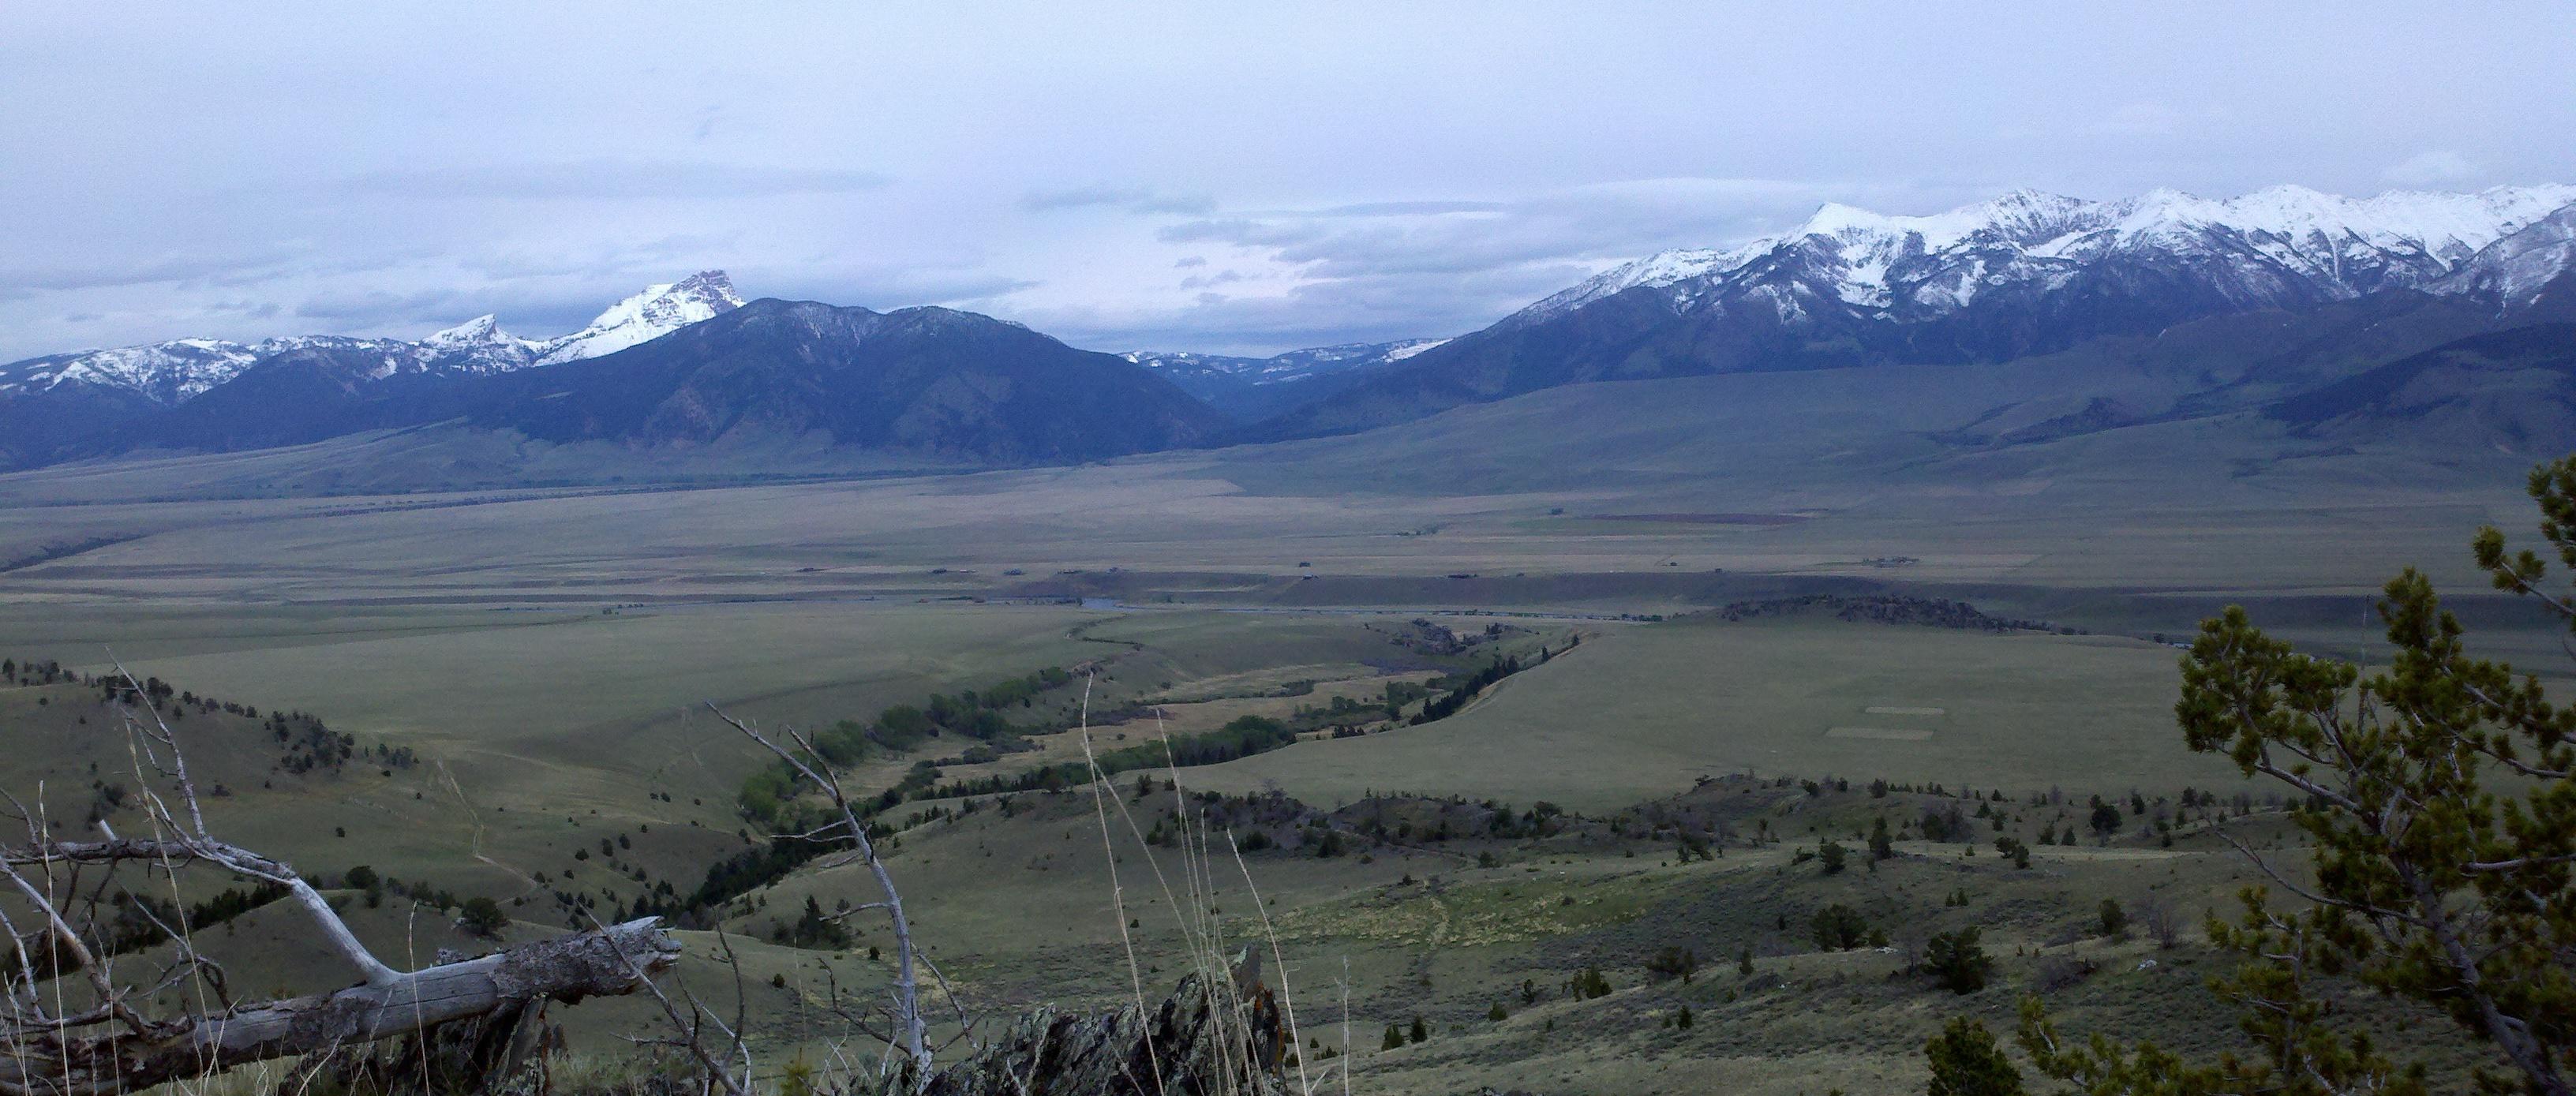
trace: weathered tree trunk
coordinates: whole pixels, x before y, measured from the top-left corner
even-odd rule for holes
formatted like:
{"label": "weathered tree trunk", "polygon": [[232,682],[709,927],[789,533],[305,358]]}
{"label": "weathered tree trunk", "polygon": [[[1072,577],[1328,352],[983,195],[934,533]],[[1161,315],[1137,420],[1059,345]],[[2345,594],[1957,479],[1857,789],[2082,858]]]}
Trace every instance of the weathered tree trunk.
{"label": "weathered tree trunk", "polygon": [[240,1006],[225,1014],[155,1022],[140,1034],[124,1029],[75,1035],[31,1029],[0,1049],[0,1092],[26,1096],[90,1096],[139,1090],[176,1079],[205,1075],[247,1063],[304,1054],[426,1031],[442,1024],[507,1011],[515,1018],[533,1003],[635,993],[649,975],[666,968],[677,958],[679,946],[652,917],[503,950],[495,954],[370,981],[331,993]]}
{"label": "weathered tree trunk", "polygon": [[548,1087],[548,1057],[564,1052],[561,1028],[546,1021],[546,1000],[507,1003],[491,1012],[439,1025],[383,1042],[345,1046],[327,1055],[305,1058],[304,1071],[312,1077],[329,1076],[341,1092],[431,1096],[443,1094],[544,1093]]}
{"label": "weathered tree trunk", "polygon": [[[1239,974],[1236,986],[1208,985],[1195,973],[1182,981],[1173,995],[1147,1016],[1132,1006],[1097,1014],[1068,1014],[1047,1007],[1030,1014],[985,1050],[932,1076],[921,1096],[1283,1096],[1290,1090],[1280,1070],[1291,1041],[1277,999],[1268,988]],[[907,1091],[906,1079],[898,1077],[887,1086],[888,1093]]]}

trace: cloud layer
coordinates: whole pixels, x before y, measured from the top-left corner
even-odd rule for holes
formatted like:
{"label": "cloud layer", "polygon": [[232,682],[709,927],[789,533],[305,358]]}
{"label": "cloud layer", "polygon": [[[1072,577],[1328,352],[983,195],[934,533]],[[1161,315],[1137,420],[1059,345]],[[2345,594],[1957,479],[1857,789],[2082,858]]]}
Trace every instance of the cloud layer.
{"label": "cloud layer", "polygon": [[2036,7],[1971,12],[1907,5],[1766,8],[1510,4],[1125,6],[1114,19],[1055,5],[951,4],[910,11],[813,6],[451,4],[406,11],[319,5],[0,7],[0,138],[12,168],[0,174],[0,358],[165,338],[317,332],[416,335],[488,311],[524,335],[565,331],[638,286],[722,266],[746,292],[889,308],[933,302],[991,312],[1093,347],[1245,352],[1468,331],[1608,264],[1665,247],[1717,245],[1794,223],[1823,200],[1922,213],[2025,184],[2101,198],[2166,186],[2223,194],[2289,181],[2344,192],[2576,179],[2576,97],[2568,96],[2576,9],[2535,0],[2440,12],[2411,5]]}

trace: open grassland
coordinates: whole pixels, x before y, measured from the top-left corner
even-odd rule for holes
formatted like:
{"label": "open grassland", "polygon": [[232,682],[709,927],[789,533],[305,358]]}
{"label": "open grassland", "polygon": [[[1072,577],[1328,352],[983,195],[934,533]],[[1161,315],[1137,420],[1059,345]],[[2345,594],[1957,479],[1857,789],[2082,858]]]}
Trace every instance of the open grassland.
{"label": "open grassland", "polygon": [[[1213,918],[1226,948],[1278,949],[1314,1070],[1352,1065],[1357,1091],[1434,1094],[1513,1084],[1553,1093],[1906,1091],[1924,1083],[1920,1044],[1949,1015],[1970,1014],[2006,1029],[2019,994],[2040,993],[2069,1030],[2152,1037],[2193,1056],[2243,1049],[2227,1008],[2202,983],[2233,961],[2208,949],[2197,926],[2257,873],[2195,819],[2164,844],[2133,814],[2110,842],[2037,846],[2025,868],[1988,848],[1989,838],[2083,824],[2087,794],[1980,804],[1967,843],[1903,838],[1884,863],[1867,861],[1862,837],[1874,819],[1903,832],[1944,797],[1726,779],[1680,796],[1601,815],[1635,820],[1651,809],[1711,811],[1736,833],[1711,861],[1682,861],[1668,836],[1608,833],[1598,819],[1548,836],[1358,839],[1338,856],[1318,856],[1311,844],[1233,855],[1225,846],[1259,833],[1293,841],[1301,830],[1238,817],[1215,831],[1212,857],[1136,841],[1138,832],[1175,825],[1180,801],[1159,786],[1141,796],[1120,779],[1103,805],[1087,788],[983,800],[981,810],[904,831],[889,858],[924,936],[970,1006],[1008,1013],[1045,1001],[1107,1008],[1135,993],[1159,994],[1186,969],[1191,945],[1182,925]],[[762,894],[732,927],[756,938],[812,901],[825,910],[874,896],[863,872],[847,865],[804,871]],[[1994,984],[1968,997],[1948,994],[1908,968],[1929,935],[1974,926],[1997,961]],[[2441,1021],[2347,992],[2342,1014],[2404,1046]],[[823,969],[886,939],[882,925],[860,917],[849,949],[826,949],[790,971],[784,994],[825,995]],[[1819,947],[1810,924],[1820,909],[1849,906],[1887,946]],[[2140,915],[2162,908],[2182,925],[2169,949],[2144,926],[2105,936],[2097,914],[2104,898]],[[2238,839],[2283,852],[2278,816],[2258,812],[2228,822]],[[1854,851],[1854,863],[1838,874],[1801,855],[1831,837]],[[1665,948],[1688,949],[1702,965],[1690,981],[1649,968]],[[1423,1019],[1429,1040],[1387,1050],[1380,1034]],[[1606,993],[1586,997],[1568,986],[1587,967],[1601,972]],[[1283,801],[1255,797],[1224,810],[1284,810]]]}
{"label": "open grassland", "polygon": [[[0,635],[0,650],[23,662],[62,657],[76,672],[107,673],[110,648],[132,672],[230,703],[319,714],[362,752],[343,772],[288,774],[260,722],[222,713],[180,719],[215,778],[239,794],[216,811],[249,841],[320,873],[364,864],[395,877],[499,896],[573,894],[611,905],[652,887],[695,889],[710,864],[767,838],[743,825],[735,795],[767,756],[699,706],[705,700],[771,731],[870,721],[885,709],[1018,678],[1049,666],[1081,669],[1102,728],[1104,749],[1141,744],[1162,725],[1186,735],[1250,714],[1284,719],[1336,695],[1365,696],[1466,665],[1466,656],[1427,653],[1404,620],[1184,611],[1122,614],[1054,605],[732,603],[606,613],[294,610],[242,614],[105,612],[64,628],[37,614],[16,618]],[[127,737],[95,687],[60,684],[0,689],[0,786],[29,795],[45,786],[78,824],[100,781],[140,787]],[[1079,683],[1053,689],[1005,713],[1036,749],[945,768],[946,781],[1004,776],[1081,757],[1073,737],[1039,732],[1079,722],[1087,690]],[[851,769],[853,785],[872,795],[903,780],[919,761],[956,756],[974,742],[932,739],[909,750],[878,752]],[[383,747],[411,751],[415,763],[381,772],[363,753]],[[132,825],[132,807],[109,818]]]}
{"label": "open grassland", "polygon": [[1966,446],[1942,439],[2074,399],[2069,378],[2035,370],[2008,379],[2030,406],[2006,413],[1969,396],[1957,370],[1849,370],[1571,386],[1352,437],[1131,458],[1085,467],[910,476],[848,468],[838,480],[754,483],[702,478],[674,463],[660,484],[599,479],[552,488],[301,482],[290,472],[490,440],[434,430],[271,452],[90,464],[0,477],[0,599],[57,604],[581,605],[680,600],[982,594],[1039,588],[1248,603],[1444,606],[1467,591],[1445,577],[1594,580],[1473,592],[1479,603],[1663,611],[1692,603],[1691,576],[1748,574],[2158,593],[2188,597],[2366,594],[2396,565],[2419,563],[2456,588],[2474,587],[2460,544],[2486,521],[2521,524],[2523,455],[2390,445],[2363,451],[2311,442],[2249,417],[2163,422],[2024,445]]}
{"label": "open grassland", "polygon": [[[1358,798],[1373,789],[1551,801],[1586,810],[1616,807],[1644,793],[1680,791],[1698,777],[1736,772],[1817,774],[2030,791],[2057,785],[2175,790],[2233,779],[2231,767],[2188,754],[2173,727],[2177,652],[2151,643],[2108,637],[1981,633],[1835,622],[1689,622],[1606,626],[1565,657],[1506,680],[1485,700],[1447,721],[1355,739],[1305,744],[1212,768],[1198,779],[1212,787],[1243,792],[1273,781],[1301,798],[1324,802]],[[1869,710],[1939,708],[1939,715]]]}
{"label": "open grassland", "polygon": [[[1920,1040],[1951,1013],[2002,1021],[2018,991],[2042,991],[2069,1025],[2211,1053],[2239,1043],[2200,981],[2221,961],[2188,931],[2175,949],[2085,931],[2101,898],[2164,903],[2192,924],[2252,876],[2205,828],[2183,827],[2168,847],[2125,804],[2239,787],[2231,767],[2185,752],[2172,720],[2178,640],[2217,605],[2242,600],[2308,648],[2369,657],[2368,595],[2400,565],[2424,565],[2447,590],[2480,591],[2464,546],[2478,524],[2528,525],[2516,456],[2329,450],[2256,422],[2182,422],[1967,452],[1935,436],[1981,415],[1929,372],[1580,386],[1350,438],[1032,470],[936,475],[814,466],[815,480],[747,482],[716,460],[657,485],[612,483],[613,453],[550,454],[570,486],[485,487],[503,455],[435,430],[260,454],[113,463],[0,477],[0,653],[102,669],[110,647],[138,672],[229,701],[317,713],[360,752],[329,772],[290,772],[258,719],[189,714],[218,829],[330,880],[355,867],[507,904],[515,940],[705,879],[710,866],[766,844],[736,799],[764,756],[692,704],[707,699],[765,728],[822,728],[1057,666],[1090,671],[1003,712],[1034,749],[973,755],[954,735],[866,753],[846,770],[859,793],[1020,774],[1083,756],[1070,724],[1089,702],[1098,748],[1129,748],[1251,717],[1310,721],[1296,745],[1178,774],[1184,786],[1333,811],[1394,790],[1459,798],[1373,831],[1346,815],[1268,825],[1244,880],[1227,853],[1197,859],[1129,832],[1178,827],[1173,792],[1119,777],[1105,845],[1096,801],[1079,789],[904,802],[881,816],[924,939],[967,1001],[994,1014],[1163,993],[1185,967],[1182,919],[1215,918],[1231,943],[1276,933],[1306,1032],[1338,1047],[1346,998],[1356,1090],[1444,1094],[1484,1084],[1566,1093],[1888,1091],[1921,1085]],[[693,930],[683,974],[725,1009],[741,994],[760,1031],[765,1077],[842,1025],[829,1008],[881,990],[883,929],[861,918],[849,947],[790,947],[769,938],[805,911],[876,898],[852,867],[811,863],[714,908],[744,969],[739,985],[715,963],[719,938]],[[96,814],[130,830],[134,760],[92,687],[0,687],[0,786],[44,797],[68,833]],[[1858,590],[1968,600],[1991,613],[2092,629],[2085,636],[1795,619],[1645,619],[1750,600]],[[1332,738],[1305,710],[1474,671],[1496,650],[1439,642],[1492,626],[1508,645],[1583,643],[1489,687],[1445,720],[1406,726],[1427,697],[1350,719],[1370,733]],[[336,975],[272,908],[220,930],[276,989],[329,984]],[[1905,966],[1930,931],[1984,927],[2000,985],[1963,999],[1934,993]],[[465,945],[438,911],[399,895],[353,909],[360,931],[392,955]],[[2469,598],[2479,648],[2552,670],[2560,637],[2491,599]],[[1523,811],[1544,800],[1585,815],[1579,838],[1450,828],[1489,800]],[[2116,838],[2042,846],[2018,869],[1987,842],[2084,827],[2092,795],[2125,806]],[[1833,836],[1857,850],[1873,817],[1896,827],[1896,858],[1830,875],[1798,854]],[[1830,902],[1856,908],[1895,949],[1822,950],[1806,922]],[[1709,861],[1639,819],[1652,809],[1701,811],[1732,826]],[[2008,794],[1974,802],[1973,843],[1927,840],[1921,812],[1967,788]],[[587,1050],[644,1021],[637,1001],[574,1010]],[[453,482],[342,474],[389,453],[415,474],[470,457]],[[1705,966],[1687,983],[1644,969],[1662,947],[1690,947]],[[1995,421],[2042,421],[2071,395],[2031,376],[2033,402]],[[1381,1032],[1419,1016],[1430,1040],[1380,1051]],[[2258,811],[2238,832],[2277,846],[2278,819]],[[1606,995],[1566,992],[1584,967],[1604,973]],[[1344,827],[1350,847],[1322,856],[1315,827]],[[2356,1001],[2360,1022],[2425,1021]]]}
{"label": "open grassland", "polygon": [[[0,646],[21,659],[52,656],[104,671],[102,647],[113,646],[131,670],[229,701],[322,714],[333,731],[418,753],[389,794],[362,789],[373,770],[313,785],[295,808],[237,811],[252,836],[313,871],[364,863],[402,878],[464,884],[489,873],[512,880],[510,894],[537,889],[536,876],[578,892],[631,893],[634,872],[689,888],[712,858],[740,845],[733,791],[758,762],[757,749],[692,705],[710,699],[752,720],[810,727],[871,714],[935,691],[974,687],[1094,656],[1097,647],[1064,634],[1087,615],[1067,610],[751,605],[706,607],[683,613],[434,615],[319,618],[301,632],[266,616],[232,630],[198,616],[93,618],[71,636],[38,646],[22,631]],[[35,776],[90,780],[89,763],[132,786],[131,758],[95,690],[0,690],[0,698],[47,694],[39,720],[10,722],[11,789],[32,791]],[[628,841],[615,874],[571,858],[617,837]],[[90,744],[73,753],[52,748],[66,722]],[[341,826],[362,837],[321,840]]]}
{"label": "open grassland", "polygon": [[[1212,856],[1137,842],[1137,832],[1179,827],[1171,791],[1114,780],[1107,837],[1088,789],[977,797],[977,810],[908,825],[890,852],[920,933],[968,1009],[1004,1017],[1042,1003],[1094,1008],[1167,991],[1191,962],[1184,919],[1213,918],[1228,949],[1276,940],[1315,1069],[1350,1064],[1356,1091],[1431,1096],[1481,1084],[1539,1085],[1552,1093],[1885,1091],[1920,1087],[1922,1038],[1961,1011],[2002,1027],[2019,992],[2042,992],[2068,1030],[2147,1036],[2199,1056],[2242,1047],[2225,1008],[2200,983],[2225,963],[2187,927],[2175,949],[2090,928],[2100,899],[2160,903],[2193,926],[2254,874],[2197,822],[2164,847],[2126,797],[2237,787],[2222,770],[2182,754],[2169,717],[2175,652],[2144,641],[1806,620],[1550,623],[1546,635],[1581,630],[1579,648],[1505,679],[1454,717],[1177,773],[1186,790],[1282,788],[1326,812],[1374,787],[1447,792],[1522,808],[1546,798],[1592,816],[1578,836],[1367,834],[1345,817],[1342,855],[1319,856],[1301,826],[1234,822],[1211,830]],[[697,691],[776,723],[809,724],[1061,664],[1103,659],[1094,701],[1106,708],[1158,701],[1188,727],[1241,711],[1286,715],[1329,694],[1427,674],[1413,617],[903,603],[735,605],[612,614],[317,610],[308,627],[280,617],[135,616],[86,626],[150,673],[227,700],[311,708],[360,741],[414,745],[418,765],[285,777],[247,721],[191,714],[180,725],[217,755],[207,772],[238,790],[213,804],[218,828],[330,878],[354,865],[504,901],[523,940],[563,924],[553,891],[598,896],[601,916],[642,877],[688,884],[712,860],[751,847],[728,798],[751,755],[704,717],[680,718],[673,698]],[[789,946],[770,938],[804,911],[875,898],[862,872],[823,861],[731,903],[725,937],[692,930],[680,974],[719,1009],[745,1008],[765,1079],[848,1029],[831,1011],[881,997],[887,932],[861,913],[847,945]],[[87,798],[86,765],[115,774],[122,749],[82,686],[0,689],[15,743],[79,742],[77,751],[12,749],[9,787],[46,780],[73,819]],[[261,992],[327,986],[343,974],[274,906],[207,934]],[[359,931],[389,956],[486,947],[406,895],[369,907],[350,895]],[[1928,933],[1980,926],[1999,965],[1994,987],[1956,998],[1906,968]],[[1920,816],[1944,797],[1866,791],[1868,777],[2008,792],[1964,843],[1923,839]],[[578,1051],[609,1054],[652,1020],[643,1002],[619,999],[563,1012]],[[1636,823],[1649,809],[1699,811],[1730,826],[1713,860],[1685,862],[1673,837]],[[1830,875],[1798,855],[1830,837],[1861,853],[1873,817],[1898,830],[1895,859]],[[1889,934],[1891,951],[1820,949],[1807,922],[1838,902]],[[2441,1022],[2355,997],[2346,1012],[2401,1044]],[[1999,833],[2035,842],[2041,830],[2084,833],[2080,844],[2037,846],[2026,870],[1988,846]],[[1079,739],[1062,733],[965,776],[1071,756]],[[2122,804],[2120,836],[2100,845],[2086,820],[2090,795]],[[1664,947],[1690,948],[1703,967],[1689,983],[1647,969]],[[2259,846],[2282,848],[2278,822],[2262,813],[2230,823]],[[867,789],[890,783],[912,759],[894,756],[853,770]],[[1383,1050],[1381,1033],[1420,1017],[1428,1040]],[[1432,621],[1466,635],[1524,618],[1459,616]],[[1259,830],[1274,843],[1237,866],[1225,846]],[[1835,728],[1923,731],[1922,738],[1837,737]],[[1609,992],[1586,998],[1568,986],[1590,967]],[[1073,695],[1057,689],[1029,712],[1064,713]],[[1812,791],[1770,775],[1848,779]]]}

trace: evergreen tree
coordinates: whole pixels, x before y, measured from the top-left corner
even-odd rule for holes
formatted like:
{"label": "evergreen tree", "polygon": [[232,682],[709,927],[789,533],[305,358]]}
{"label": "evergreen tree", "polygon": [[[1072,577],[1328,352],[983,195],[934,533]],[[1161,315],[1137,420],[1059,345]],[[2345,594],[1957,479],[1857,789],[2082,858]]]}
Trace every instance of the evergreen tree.
{"label": "evergreen tree", "polygon": [[478,896],[463,902],[458,921],[459,926],[470,934],[486,937],[495,937],[509,922],[507,915],[493,898]]}
{"label": "evergreen tree", "polygon": [[1932,1096],[2019,1096],[2023,1091],[2021,1075],[2004,1054],[1991,1032],[1980,1022],[1964,1017],[1951,1018],[1941,1032],[1926,1043],[1925,1050],[1933,1077],[1927,1091]]}
{"label": "evergreen tree", "polygon": [[1980,929],[1974,926],[1951,933],[1935,934],[1926,944],[1921,967],[1943,987],[1958,995],[1972,994],[1984,988],[1993,963],[1979,942]]}
{"label": "evergreen tree", "polygon": [[2111,837],[2117,834],[2121,825],[2121,818],[2118,808],[2108,803],[2097,803],[2092,807],[2089,823],[2090,827],[2100,839],[2106,842]]}
{"label": "evergreen tree", "polygon": [[1819,948],[1830,950],[1848,950],[1861,945],[1868,938],[1868,926],[1860,914],[1848,906],[1836,903],[1819,910],[1811,920],[1811,934]]}
{"label": "evergreen tree", "polygon": [[[2295,792],[2290,817],[2313,849],[2313,872],[2265,870],[2302,899],[2296,909],[2276,909],[2264,888],[2246,890],[2241,925],[2212,922],[2212,942],[2239,952],[2247,961],[2213,986],[2243,1005],[2239,1023],[2271,1059],[2193,1067],[2155,1046],[2062,1040],[2036,1001],[2024,1002],[2021,1042],[2044,1072],[2100,1094],[2273,1090],[2427,1092],[2424,1067],[2394,1061],[2312,995],[2309,979],[2322,970],[2437,1008],[2519,1077],[2484,1079],[2482,1089],[2570,1096],[2576,1085],[2576,909],[2576,711],[2552,704],[2538,678],[2466,654],[2461,623],[2441,607],[2427,577],[2410,567],[2386,585],[2379,609],[2393,650],[2382,672],[2303,654],[2255,627],[2241,606],[2205,623],[2184,662],[2179,721],[2190,749],[2227,756],[2247,775],[2268,778]],[[2523,595],[2576,629],[2576,592],[2543,588],[2548,564],[2533,550],[2508,554],[2505,535],[2489,526],[2473,542],[2474,560],[2497,588]],[[2541,511],[2540,531],[2562,567],[2576,568],[2576,456],[2535,468],[2527,488]]]}

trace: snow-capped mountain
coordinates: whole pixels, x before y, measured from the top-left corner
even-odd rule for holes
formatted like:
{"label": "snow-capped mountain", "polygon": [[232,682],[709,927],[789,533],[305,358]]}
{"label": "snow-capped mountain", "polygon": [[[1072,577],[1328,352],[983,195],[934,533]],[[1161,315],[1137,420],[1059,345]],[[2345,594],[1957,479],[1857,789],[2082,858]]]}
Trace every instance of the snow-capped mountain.
{"label": "snow-capped mountain", "polygon": [[2105,264],[2137,264],[2179,271],[2224,299],[2248,308],[2342,299],[2393,287],[2468,292],[2469,282],[2443,280],[2489,248],[2576,202],[2576,186],[2548,185],[2459,193],[2395,192],[2358,200],[2285,185],[2219,201],[2164,189],[2123,201],[2093,202],[2027,190],[1929,216],[1891,216],[1829,203],[1796,230],[1729,248],[1672,250],[1627,263],[1527,307],[1504,324],[1527,327],[1636,287],[1665,290],[1678,308],[1721,300],[1737,289],[1788,318],[1813,303],[1837,302],[1891,319],[1917,319],[1957,312],[1996,290],[2058,291]]}
{"label": "snow-capped mountain", "polygon": [[0,398],[69,385],[128,391],[160,404],[172,404],[191,398],[235,376],[260,356],[251,345],[208,339],[188,339],[156,344],[32,358],[0,366]]}
{"label": "snow-capped mountain", "polygon": [[1349,432],[1573,382],[1889,364],[1999,362],[2071,349],[2097,339],[2151,336],[2197,320],[2262,311],[2298,314],[2341,302],[2393,301],[2393,290],[2432,294],[2471,327],[2508,322],[2576,259],[2576,186],[2546,185],[2460,193],[2395,192],[2357,200],[2284,185],[2221,201],[2165,190],[2122,201],[2096,202],[2028,190],[1927,216],[1895,216],[1828,204],[1794,230],[1731,247],[1671,250],[1616,267],[1529,306],[1482,331],[1458,338],[1264,424],[1254,436],[1278,438]]}
{"label": "snow-capped mountain", "polygon": [[2523,230],[2490,243],[2439,282],[2427,287],[2432,291],[2489,298],[2507,310],[2530,306],[2545,287],[2576,269],[2576,205],[2569,205]]}
{"label": "snow-capped mountain", "polygon": [[1159,374],[1188,393],[1243,421],[1263,418],[1327,395],[1370,371],[1405,360],[1445,343],[1447,339],[1415,339],[1373,344],[1349,344],[1296,350],[1265,358],[1257,358],[1178,352],[1130,352],[1120,356]]}
{"label": "snow-capped mountain", "polygon": [[249,343],[194,339],[41,357],[0,365],[0,400],[71,387],[138,397],[160,406],[174,406],[198,397],[260,363],[290,356],[326,356],[344,373],[362,381],[415,373],[482,375],[580,360],[626,349],[739,306],[742,301],[723,271],[703,271],[677,283],[655,285],[614,305],[579,331],[545,340],[523,340],[501,329],[495,317],[487,314],[416,341],[320,336],[280,337]]}
{"label": "snow-capped mountain", "polygon": [[701,271],[680,282],[653,286],[605,310],[584,329],[538,344],[537,365],[552,365],[615,353],[733,309],[745,303],[722,270]]}

